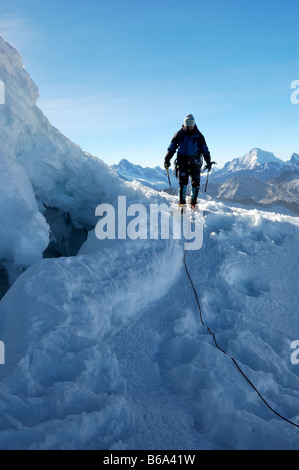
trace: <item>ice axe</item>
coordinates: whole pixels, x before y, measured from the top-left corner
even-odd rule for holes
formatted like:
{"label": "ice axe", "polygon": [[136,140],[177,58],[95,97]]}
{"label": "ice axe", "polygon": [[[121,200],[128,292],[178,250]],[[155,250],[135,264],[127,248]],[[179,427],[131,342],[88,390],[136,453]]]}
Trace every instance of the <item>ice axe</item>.
{"label": "ice axe", "polygon": [[169,172],[169,168],[166,168],[168,179],[169,183],[169,187],[171,187],[171,182]]}
{"label": "ice axe", "polygon": [[[208,179],[210,171],[210,170],[212,167],[212,165],[216,165],[218,164],[214,161],[212,162],[211,163],[211,167],[208,171],[208,172],[205,185],[205,192],[207,192]],[[207,164],[204,169],[204,172],[207,168]]]}

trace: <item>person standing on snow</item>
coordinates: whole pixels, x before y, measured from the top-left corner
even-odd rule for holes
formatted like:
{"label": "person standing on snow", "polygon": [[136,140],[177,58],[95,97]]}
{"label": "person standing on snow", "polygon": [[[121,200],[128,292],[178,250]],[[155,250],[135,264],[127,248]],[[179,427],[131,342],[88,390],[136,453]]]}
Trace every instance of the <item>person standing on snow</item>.
{"label": "person standing on snow", "polygon": [[171,159],[177,150],[177,170],[179,178],[179,205],[186,204],[186,199],[189,176],[191,177],[191,187],[192,185],[190,205],[194,206],[196,205],[200,184],[200,176],[202,164],[204,159],[206,163],[206,168],[210,171],[212,166],[210,154],[204,137],[197,128],[193,115],[189,113],[184,120],[182,127],[174,136],[168,148],[164,161],[165,170],[169,168]]}

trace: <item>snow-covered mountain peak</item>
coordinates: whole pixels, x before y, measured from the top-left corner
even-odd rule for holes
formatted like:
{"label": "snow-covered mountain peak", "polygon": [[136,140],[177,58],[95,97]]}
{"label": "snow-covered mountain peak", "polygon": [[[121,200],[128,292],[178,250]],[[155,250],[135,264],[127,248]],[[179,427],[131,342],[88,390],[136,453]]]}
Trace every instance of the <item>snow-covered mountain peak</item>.
{"label": "snow-covered mountain peak", "polygon": [[[126,181],[139,181],[144,185],[152,188],[158,190],[164,190],[169,185],[165,170],[158,166],[154,168],[148,167],[142,167],[141,165],[137,165],[130,162],[127,159],[123,158],[117,165],[113,165],[112,168],[116,171],[120,178]],[[173,185],[176,186],[176,181],[173,175],[171,169],[170,174],[171,180]]]}
{"label": "snow-covered mountain peak", "polygon": [[131,172],[135,172],[137,167],[139,169],[141,169],[142,168],[138,165],[135,165],[129,161],[125,158],[122,158],[119,163],[118,165],[115,165],[112,167],[121,169],[123,171]]}
{"label": "snow-covered mountain peak", "polygon": [[127,160],[126,158],[122,158],[119,163],[118,165],[127,166],[132,166],[132,163]]}
{"label": "snow-covered mountain peak", "polygon": [[290,163],[293,165],[299,166],[299,154],[295,153],[294,152],[290,160]]}
{"label": "snow-covered mountain peak", "polygon": [[277,162],[282,163],[282,161],[276,157],[272,152],[265,151],[258,148],[253,148],[251,151],[242,157],[233,160],[230,164],[234,167],[234,171],[249,169],[253,169],[260,165],[270,162]]}
{"label": "snow-covered mountain peak", "polygon": [[235,172],[241,172],[245,175],[249,176],[250,171],[252,176],[254,176],[260,179],[273,177],[282,171],[281,168],[285,163],[274,155],[273,153],[257,148],[253,148],[252,150],[242,157],[236,158],[226,163],[223,168],[218,171],[215,175],[215,178],[219,181],[223,181],[231,177]]}

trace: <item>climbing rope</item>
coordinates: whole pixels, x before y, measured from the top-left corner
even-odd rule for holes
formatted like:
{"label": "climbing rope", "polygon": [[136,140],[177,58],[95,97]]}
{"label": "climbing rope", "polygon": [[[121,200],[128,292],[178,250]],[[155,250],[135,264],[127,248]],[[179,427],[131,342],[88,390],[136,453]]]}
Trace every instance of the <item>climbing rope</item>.
{"label": "climbing rope", "polygon": [[249,384],[258,395],[263,402],[270,410],[272,412],[280,418],[285,421],[297,428],[299,428],[299,425],[291,421],[283,416],[271,407],[267,401],[263,397],[256,387],[250,380],[241,368],[235,359],[231,356],[225,351],[220,348],[218,344],[214,333],[209,326],[205,325],[203,318],[202,311],[197,292],[189,272],[186,261],[186,249],[184,255],[184,264],[186,272],[193,290],[200,315],[200,319],[203,326],[207,329],[209,333],[212,337],[217,348],[221,352],[231,359],[234,364]]}

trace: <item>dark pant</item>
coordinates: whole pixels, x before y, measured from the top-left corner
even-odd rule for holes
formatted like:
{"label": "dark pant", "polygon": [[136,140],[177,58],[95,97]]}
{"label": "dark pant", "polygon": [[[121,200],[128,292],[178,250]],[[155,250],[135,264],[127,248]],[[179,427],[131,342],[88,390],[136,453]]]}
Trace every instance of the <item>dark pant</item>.
{"label": "dark pant", "polygon": [[189,157],[178,157],[178,162],[179,183],[186,186],[188,185],[189,177],[191,177],[191,187],[199,188],[200,184],[201,162],[201,158]]}
{"label": "dark pant", "polygon": [[201,159],[196,157],[178,157],[177,166],[178,164],[178,172],[180,188],[179,193],[180,203],[185,203],[188,181],[191,176],[191,182],[192,190],[191,197],[193,202],[196,202],[200,185]]}

